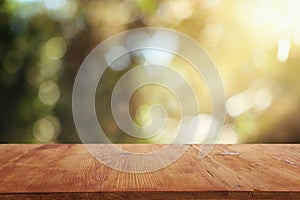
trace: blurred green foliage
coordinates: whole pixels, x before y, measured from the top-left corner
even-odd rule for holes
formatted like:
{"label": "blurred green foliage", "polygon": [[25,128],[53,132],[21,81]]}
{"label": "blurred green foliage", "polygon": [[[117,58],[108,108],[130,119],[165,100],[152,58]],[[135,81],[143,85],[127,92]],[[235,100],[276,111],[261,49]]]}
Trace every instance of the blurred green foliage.
{"label": "blurred green foliage", "polygon": [[[300,15],[296,9],[300,6],[298,1],[254,1],[186,0],[167,1],[137,0],[116,1],[26,0],[1,0],[0,6],[0,143],[35,143],[46,142],[69,143],[80,143],[74,127],[71,108],[71,96],[74,79],[80,64],[92,48],[111,35],[131,28],[153,26],[172,28],[188,35],[203,45],[216,63],[222,76],[228,97],[226,108],[228,114],[221,142],[235,143],[240,142],[300,142],[300,124],[298,118],[300,111],[299,69],[300,41]],[[107,109],[110,99],[110,94],[116,81],[123,73],[108,70],[104,79],[98,84],[106,90],[98,90],[97,96],[103,99],[103,104],[96,106],[104,118],[100,123],[112,133],[111,139],[129,143],[129,138],[123,136],[114,123],[111,114]],[[136,109],[146,100],[140,97],[135,103]],[[150,142],[143,140],[137,142]]]}

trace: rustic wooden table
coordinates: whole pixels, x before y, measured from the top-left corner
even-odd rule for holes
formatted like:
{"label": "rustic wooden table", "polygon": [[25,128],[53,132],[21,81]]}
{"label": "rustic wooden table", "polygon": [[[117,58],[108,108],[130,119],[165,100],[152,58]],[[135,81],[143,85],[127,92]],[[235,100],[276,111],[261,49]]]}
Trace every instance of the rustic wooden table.
{"label": "rustic wooden table", "polygon": [[[9,144],[0,146],[0,199],[22,199],[26,198],[35,199],[91,199],[96,198],[101,199],[105,198],[112,199],[120,198],[135,199],[244,199],[300,199],[300,144],[282,145],[255,144],[247,145],[216,145],[211,153],[201,160],[198,156],[198,150],[199,146],[193,145],[188,150],[181,158],[171,165],[158,171],[148,173],[136,174],[121,172],[110,168],[100,163],[88,153],[84,146],[79,144],[48,144],[42,145]],[[123,148],[144,150],[158,146],[156,145],[122,145]]]}

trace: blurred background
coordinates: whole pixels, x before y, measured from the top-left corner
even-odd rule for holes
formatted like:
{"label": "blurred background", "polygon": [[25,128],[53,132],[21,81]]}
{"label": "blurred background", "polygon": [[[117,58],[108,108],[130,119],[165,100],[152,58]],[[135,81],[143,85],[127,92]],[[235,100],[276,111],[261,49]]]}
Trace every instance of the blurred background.
{"label": "blurred background", "polygon": [[[153,26],[170,28],[181,32],[191,37],[204,47],[215,63],[223,80],[226,94],[226,120],[219,143],[300,143],[300,77],[300,0],[185,0],[159,1],[149,0],[100,1],[68,0],[1,0],[0,7],[0,143],[81,143],[75,128],[72,115],[72,88],[77,71],[84,59],[95,46],[112,35],[132,28]],[[168,112],[168,125],[162,130],[165,136],[135,141],[145,143],[160,142],[167,143],[172,132],[178,121],[178,104],[170,92],[156,86],[146,86],[135,93],[131,108],[132,117],[139,124],[149,124],[149,109],[153,103],[162,103]],[[101,116],[100,124],[110,133],[109,138],[113,141],[128,143],[132,141],[130,137],[124,135],[115,124],[110,111],[110,97],[114,84],[128,69],[110,67],[106,72],[105,78],[100,81],[96,97],[102,99],[101,104],[96,104],[97,112]],[[201,131],[205,132],[211,120],[209,95],[203,80],[193,79],[193,69],[180,59],[173,59],[172,67],[190,79],[203,108],[201,113],[196,114],[200,119]]]}

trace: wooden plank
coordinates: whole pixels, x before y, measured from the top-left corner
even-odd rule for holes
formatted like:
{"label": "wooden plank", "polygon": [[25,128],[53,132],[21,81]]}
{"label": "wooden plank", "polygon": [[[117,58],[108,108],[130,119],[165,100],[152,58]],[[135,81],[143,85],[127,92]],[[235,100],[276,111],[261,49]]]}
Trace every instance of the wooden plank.
{"label": "wooden plank", "polygon": [[[254,191],[300,191],[300,162],[298,160],[300,153],[300,145],[271,145],[253,144],[251,145],[217,145],[213,152],[203,159],[201,165],[205,168],[221,182],[229,188],[236,189],[231,187],[246,187],[251,189]],[[199,149],[196,144],[193,148]],[[291,149],[288,152],[287,149]]]}
{"label": "wooden plank", "polygon": [[[300,151],[300,145],[295,144],[289,145],[216,145],[212,152],[205,158],[201,159],[198,156],[199,145],[193,145],[183,156],[170,166],[154,172],[138,174],[127,173],[114,170],[100,163],[87,152],[83,145],[77,144],[56,144],[34,145],[0,145],[0,199],[28,198],[32,199],[55,198],[66,199],[99,198],[116,199],[121,198],[138,199],[142,198],[155,199],[172,199],[176,198],[187,199],[225,199],[229,198],[234,199],[248,198],[257,199],[300,199],[300,163],[299,159]],[[159,149],[163,145],[134,145],[118,145],[123,149],[134,152],[147,152]]]}

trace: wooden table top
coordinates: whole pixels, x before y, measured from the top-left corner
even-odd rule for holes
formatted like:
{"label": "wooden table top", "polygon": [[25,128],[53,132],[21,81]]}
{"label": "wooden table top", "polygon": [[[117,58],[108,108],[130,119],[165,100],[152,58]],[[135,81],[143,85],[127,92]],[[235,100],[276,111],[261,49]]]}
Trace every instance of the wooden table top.
{"label": "wooden table top", "polygon": [[[1,144],[0,149],[0,199],[21,199],[25,198],[36,199],[88,199],[99,198],[116,199],[120,198],[135,199],[224,199],[243,199],[247,198],[256,199],[300,199],[300,144],[253,144],[231,145],[216,145],[211,153],[203,159],[198,157],[199,145],[192,145],[183,156],[171,165],[155,172],[137,174],[121,172],[110,168],[102,164],[89,154],[83,145],[79,144]],[[124,148],[144,150],[155,147],[159,145],[128,145],[120,145]]]}

